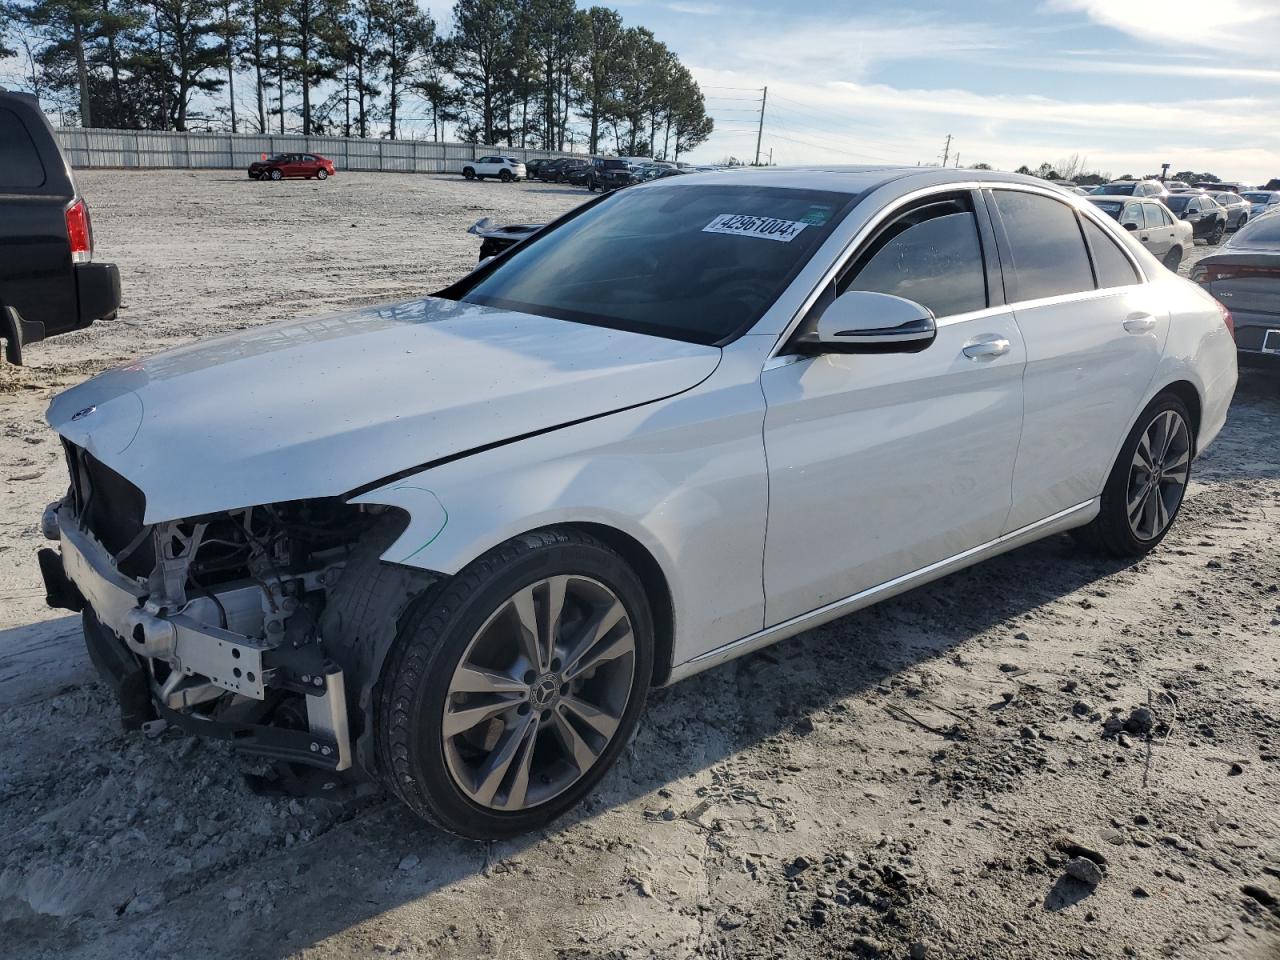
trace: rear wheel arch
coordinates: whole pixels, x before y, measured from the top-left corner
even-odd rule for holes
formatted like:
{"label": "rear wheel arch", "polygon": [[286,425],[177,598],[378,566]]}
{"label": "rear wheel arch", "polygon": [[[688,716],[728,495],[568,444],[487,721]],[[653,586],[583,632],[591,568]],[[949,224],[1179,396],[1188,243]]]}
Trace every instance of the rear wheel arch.
{"label": "rear wheel arch", "polygon": [[1171,393],[1177,396],[1185,405],[1191,418],[1191,425],[1194,442],[1198,437],[1201,424],[1202,410],[1202,401],[1200,393],[1194,384],[1186,380],[1179,380],[1169,383],[1154,395],[1159,396],[1166,393]]}

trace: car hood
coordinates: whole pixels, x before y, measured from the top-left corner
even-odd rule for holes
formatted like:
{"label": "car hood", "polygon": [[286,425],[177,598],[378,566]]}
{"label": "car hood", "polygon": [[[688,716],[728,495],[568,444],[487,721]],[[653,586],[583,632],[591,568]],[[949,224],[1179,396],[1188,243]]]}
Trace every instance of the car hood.
{"label": "car hood", "polygon": [[269,325],[172,350],[106,372],[55,397],[46,415],[51,427],[144,491],[148,524],[265,503],[343,494],[396,473],[468,451],[684,392],[709,376],[720,360],[718,348],[434,298],[340,314]]}

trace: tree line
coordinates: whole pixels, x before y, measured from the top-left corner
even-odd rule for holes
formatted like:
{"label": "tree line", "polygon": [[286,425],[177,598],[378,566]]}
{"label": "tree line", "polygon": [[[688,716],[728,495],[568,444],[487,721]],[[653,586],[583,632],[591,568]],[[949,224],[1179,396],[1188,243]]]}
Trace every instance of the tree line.
{"label": "tree line", "polygon": [[591,151],[676,158],[707,139],[713,128],[698,84],[673,52],[646,28],[626,26],[618,12],[604,7],[578,8],[574,0],[456,0],[448,33],[412,0],[0,0],[0,57],[11,56],[22,66],[18,83],[84,127],[182,130],[215,126],[240,132],[444,139],[448,129],[465,142],[559,150],[583,144]]}

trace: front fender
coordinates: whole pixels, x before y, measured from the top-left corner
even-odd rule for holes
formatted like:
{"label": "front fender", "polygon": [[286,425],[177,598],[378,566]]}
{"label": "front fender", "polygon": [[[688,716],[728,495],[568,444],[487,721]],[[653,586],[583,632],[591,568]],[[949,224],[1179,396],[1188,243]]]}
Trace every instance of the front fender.
{"label": "front fender", "polygon": [[763,622],[762,560],[767,506],[767,478],[762,437],[764,405],[758,382],[759,358],[753,348],[739,364],[729,360],[703,385],[678,396],[477,452],[359,495],[350,502],[397,506],[412,517],[403,533],[382,556],[385,561],[452,575],[496,545],[530,530],[563,524],[598,524],[617,530],[642,545],[661,569],[669,586],[676,629],[675,663],[761,629]]}

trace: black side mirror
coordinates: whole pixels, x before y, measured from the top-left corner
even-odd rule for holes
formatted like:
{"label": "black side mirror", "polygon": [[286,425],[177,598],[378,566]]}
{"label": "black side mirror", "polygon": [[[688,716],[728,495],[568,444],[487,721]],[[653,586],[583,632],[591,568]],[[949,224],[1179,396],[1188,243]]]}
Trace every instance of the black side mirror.
{"label": "black side mirror", "polygon": [[1123,223],[1124,228],[1129,231],[1135,231],[1138,229],[1138,225],[1132,221]]}

